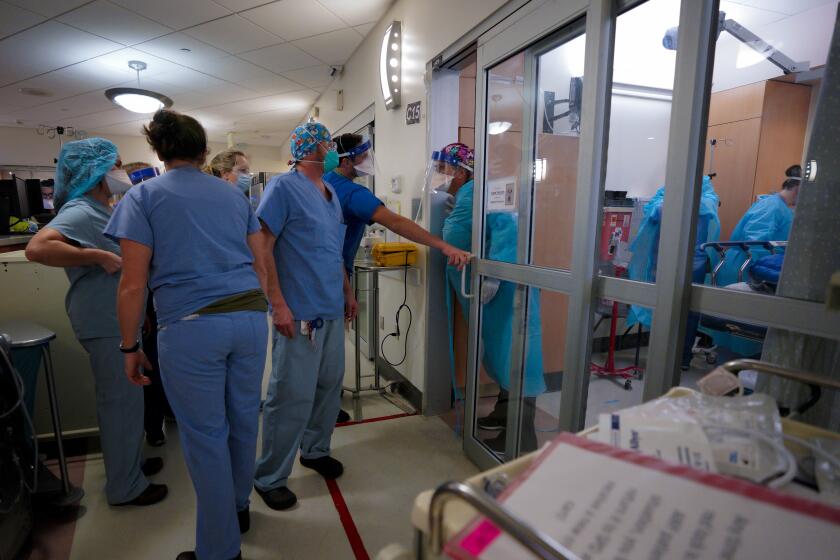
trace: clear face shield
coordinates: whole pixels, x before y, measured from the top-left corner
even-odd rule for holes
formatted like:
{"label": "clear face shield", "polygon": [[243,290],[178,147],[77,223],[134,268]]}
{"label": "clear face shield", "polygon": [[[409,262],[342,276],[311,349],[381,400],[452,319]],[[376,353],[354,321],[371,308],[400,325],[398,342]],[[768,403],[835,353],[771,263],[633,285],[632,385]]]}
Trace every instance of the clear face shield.
{"label": "clear face shield", "polygon": [[450,210],[454,202],[454,193],[450,194],[449,190],[459,168],[466,169],[472,173],[472,169],[459,161],[441,152],[434,151],[427,167],[420,207],[415,217],[415,221],[422,219],[422,212],[424,207],[436,208],[442,204]]}
{"label": "clear face shield", "polygon": [[348,157],[353,165],[355,172],[358,177],[373,176],[377,174],[378,169],[373,148],[369,139],[354,148],[350,149],[343,153],[338,154],[339,157]]}

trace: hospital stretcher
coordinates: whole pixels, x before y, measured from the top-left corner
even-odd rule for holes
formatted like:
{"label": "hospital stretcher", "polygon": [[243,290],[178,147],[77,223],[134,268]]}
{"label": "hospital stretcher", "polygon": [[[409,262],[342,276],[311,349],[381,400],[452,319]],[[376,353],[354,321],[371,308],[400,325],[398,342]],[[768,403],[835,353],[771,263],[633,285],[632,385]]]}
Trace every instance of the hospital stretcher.
{"label": "hospital stretcher", "polygon": [[[738,283],[730,287],[746,291],[755,291],[745,280],[755,261],[753,250],[758,249],[764,249],[772,255],[776,255],[787,246],[787,241],[731,241],[723,242],[719,241],[701,244],[700,248],[705,254],[709,248],[717,253],[719,260],[711,269],[711,286],[717,286],[718,275],[725,262],[727,250],[734,248],[741,249],[748,257],[741,265],[738,272]],[[728,334],[751,342],[762,343],[767,331],[766,327],[751,324],[731,319],[702,315],[699,324],[699,330],[706,333],[713,338],[715,333]],[[707,363],[714,365],[717,361],[716,346],[706,347],[695,344],[692,350],[692,354],[703,355]],[[707,260],[704,266],[708,268],[711,262]],[[779,280],[776,276],[774,284]]]}
{"label": "hospital stretcher", "polygon": [[[454,481],[445,483],[433,490],[424,491],[415,498],[411,519],[415,532],[414,550],[411,557],[415,560],[429,560],[443,558],[442,551],[445,543],[459,533],[479,515],[486,517],[499,529],[507,534],[531,552],[531,557],[554,560],[568,558],[552,545],[553,540],[507,511],[504,506],[495,500],[487,490],[492,481],[502,478],[513,480],[528,469],[542,451],[538,450],[459,482]],[[783,367],[755,360],[743,359],[728,362],[721,367],[734,374],[744,370],[752,370],[801,382],[812,388],[826,388],[840,390],[840,382],[825,378],[812,373]],[[822,438],[840,439],[839,434],[787,418],[782,418],[783,433],[803,439]],[[692,393],[693,389],[674,387],[663,398],[676,398]],[[785,444],[795,456],[801,457],[803,450],[787,440]],[[598,431],[597,426],[579,432],[581,436],[590,437]],[[795,489],[785,489],[789,493],[809,496]]]}

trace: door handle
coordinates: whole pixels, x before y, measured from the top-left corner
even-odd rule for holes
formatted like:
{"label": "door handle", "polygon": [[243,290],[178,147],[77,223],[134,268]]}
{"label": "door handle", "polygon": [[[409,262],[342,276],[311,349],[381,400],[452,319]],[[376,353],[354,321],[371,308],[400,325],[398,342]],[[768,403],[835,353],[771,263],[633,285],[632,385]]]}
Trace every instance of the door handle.
{"label": "door handle", "polygon": [[[464,298],[469,299],[473,299],[475,296],[475,294],[468,294],[466,290],[466,275],[469,262],[461,270],[461,294]],[[469,259],[472,260],[472,257]]]}

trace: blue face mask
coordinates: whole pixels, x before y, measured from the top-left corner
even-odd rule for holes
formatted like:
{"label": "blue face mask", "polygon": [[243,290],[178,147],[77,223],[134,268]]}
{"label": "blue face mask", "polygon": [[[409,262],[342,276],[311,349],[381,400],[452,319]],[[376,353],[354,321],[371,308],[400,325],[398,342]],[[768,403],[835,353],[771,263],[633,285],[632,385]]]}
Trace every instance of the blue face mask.
{"label": "blue face mask", "polygon": [[237,185],[243,192],[248,193],[251,185],[252,179],[251,175],[242,173],[238,175]]}

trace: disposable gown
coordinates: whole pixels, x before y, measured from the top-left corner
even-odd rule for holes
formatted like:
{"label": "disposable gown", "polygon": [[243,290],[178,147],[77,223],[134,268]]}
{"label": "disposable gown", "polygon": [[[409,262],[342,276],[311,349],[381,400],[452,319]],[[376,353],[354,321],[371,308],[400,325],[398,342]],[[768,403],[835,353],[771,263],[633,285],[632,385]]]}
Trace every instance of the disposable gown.
{"label": "disposable gown", "polygon": [[[516,285],[502,280],[495,297],[482,307],[481,335],[483,348],[482,361],[486,371],[505,391],[509,390],[510,380],[513,328],[513,310]],[[523,387],[524,397],[535,397],[546,390],[543,373],[541,329],[539,306],[539,290],[530,287],[526,345],[527,349]],[[516,262],[517,248],[517,224],[513,214],[506,212],[490,212],[486,218],[487,245],[485,254],[488,259],[512,263]],[[455,206],[444,222],[443,237],[445,241],[463,250],[471,251],[474,184],[472,180],[460,187],[455,197]],[[451,266],[447,266],[448,283],[455,292],[464,315],[468,318],[470,310],[470,301],[461,295],[461,273]],[[449,312],[452,317],[451,299],[448,298]]]}

